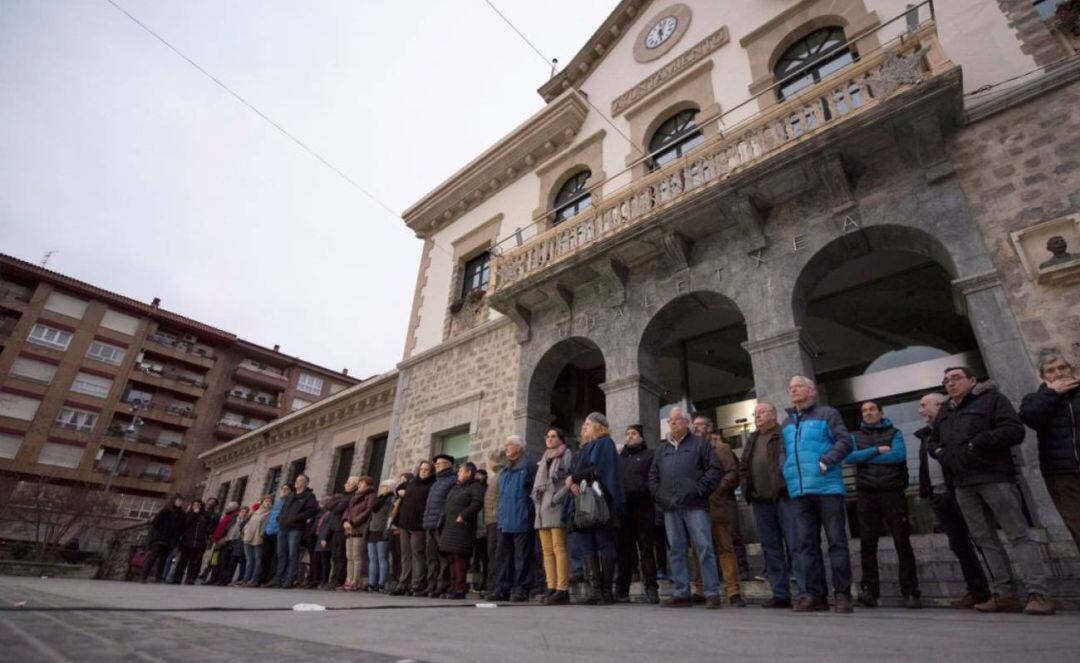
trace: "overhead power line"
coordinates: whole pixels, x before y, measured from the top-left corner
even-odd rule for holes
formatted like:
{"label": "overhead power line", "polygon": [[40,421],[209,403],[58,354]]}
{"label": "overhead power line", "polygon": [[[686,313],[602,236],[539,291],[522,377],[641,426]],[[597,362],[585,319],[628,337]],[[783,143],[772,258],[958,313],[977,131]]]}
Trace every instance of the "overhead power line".
{"label": "overhead power line", "polygon": [[392,215],[399,220],[401,215],[312,148],[286,129],[249,101],[176,47],[166,39],[113,0],[105,0],[117,10],[214,83],[310,155],[344,180],[370,200]]}

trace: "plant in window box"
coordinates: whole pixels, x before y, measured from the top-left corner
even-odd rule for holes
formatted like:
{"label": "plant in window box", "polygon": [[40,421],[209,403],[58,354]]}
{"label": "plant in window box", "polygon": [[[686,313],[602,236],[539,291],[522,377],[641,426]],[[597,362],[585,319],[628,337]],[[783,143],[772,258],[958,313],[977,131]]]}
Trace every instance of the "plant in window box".
{"label": "plant in window box", "polygon": [[450,304],[449,309],[452,314],[456,314],[460,312],[463,307],[465,302],[465,298],[459,298]]}
{"label": "plant in window box", "polygon": [[485,295],[485,291],[481,289],[477,289],[469,292],[468,297],[468,302],[475,304],[481,301]]}

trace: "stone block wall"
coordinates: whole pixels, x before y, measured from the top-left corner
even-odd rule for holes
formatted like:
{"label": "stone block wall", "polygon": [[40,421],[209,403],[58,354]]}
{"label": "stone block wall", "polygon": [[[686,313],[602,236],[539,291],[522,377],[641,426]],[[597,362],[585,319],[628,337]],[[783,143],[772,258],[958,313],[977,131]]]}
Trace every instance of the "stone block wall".
{"label": "stone block wall", "polygon": [[[959,181],[969,202],[971,214],[991,252],[992,259],[1003,280],[1008,299],[1020,325],[1023,341],[1034,357],[1042,347],[1055,346],[1080,358],[1080,285],[1058,286],[1041,285],[1028,278],[1009,233],[1070,214],[1080,213],[1080,82],[1074,82],[964,127],[951,142],[950,148]],[[1080,246],[1069,246],[1070,252],[1079,252]]]}
{"label": "stone block wall", "polygon": [[398,418],[392,452],[393,458],[391,476],[414,469],[418,462],[439,452],[440,435],[467,429],[471,437],[469,459],[481,466],[486,462],[488,451],[499,447],[508,435],[514,432],[514,393],[519,367],[519,349],[514,325],[504,319],[476,329],[449,343],[400,366],[398,401],[395,407]]}

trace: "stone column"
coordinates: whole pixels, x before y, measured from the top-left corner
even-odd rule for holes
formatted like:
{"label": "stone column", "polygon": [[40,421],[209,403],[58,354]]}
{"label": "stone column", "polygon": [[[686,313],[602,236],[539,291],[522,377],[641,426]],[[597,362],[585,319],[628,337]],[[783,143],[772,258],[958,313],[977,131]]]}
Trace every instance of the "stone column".
{"label": "stone column", "polygon": [[[978,343],[983,360],[990,376],[997,384],[1001,392],[1017,407],[1024,395],[1035,390],[1038,386],[1037,371],[1021,337],[1018,325],[1006,299],[999,275],[995,270],[953,281],[953,286],[960,296]],[[1022,445],[1014,449],[1014,457],[1021,472],[1021,486],[1033,518],[1046,529],[1051,541],[1069,541],[1070,537],[1048,493],[1039,468],[1037,439],[1033,431],[1026,429],[1027,435]]]}
{"label": "stone column", "polygon": [[[549,411],[525,407],[514,410],[514,433],[523,437],[527,443],[527,455],[534,460],[539,460],[544,451],[544,439],[548,428],[554,420],[554,415]],[[496,448],[501,449],[505,440],[495,440]]]}
{"label": "stone column", "polygon": [[781,412],[787,403],[787,387],[791,377],[795,375],[803,375],[813,379],[814,373],[812,358],[814,352],[811,344],[800,326],[766,338],[748,340],[742,344],[751,357],[758,402],[772,402]]}
{"label": "stone column", "polygon": [[631,424],[642,424],[645,440],[651,446],[655,445],[660,435],[659,415],[661,387],[650,380],[639,375],[632,375],[627,377],[610,380],[600,385],[605,394],[607,417],[611,426],[612,436],[617,443],[621,442],[624,431]]}

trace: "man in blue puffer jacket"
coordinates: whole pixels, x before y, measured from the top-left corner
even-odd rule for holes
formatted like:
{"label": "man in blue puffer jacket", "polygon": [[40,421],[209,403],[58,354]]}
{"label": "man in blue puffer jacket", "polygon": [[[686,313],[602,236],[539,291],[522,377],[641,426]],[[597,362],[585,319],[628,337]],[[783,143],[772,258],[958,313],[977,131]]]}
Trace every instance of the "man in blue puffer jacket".
{"label": "man in blue puffer jacket", "polygon": [[783,475],[795,510],[798,538],[794,563],[801,566],[806,587],[799,587],[799,598],[794,607],[798,612],[827,611],[829,607],[826,582],[820,544],[821,527],[825,528],[833,580],[836,612],[852,613],[851,588],[852,574],[846,529],[844,505],[845,488],[842,473],[842,463],[852,449],[852,440],[838,412],[833,408],[816,403],[816,387],[813,381],[803,376],[794,376],[789,383],[788,392],[793,404],[782,426],[785,454],[781,461]]}

